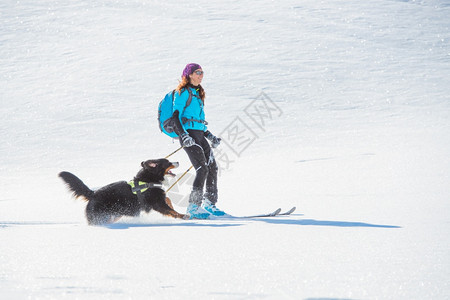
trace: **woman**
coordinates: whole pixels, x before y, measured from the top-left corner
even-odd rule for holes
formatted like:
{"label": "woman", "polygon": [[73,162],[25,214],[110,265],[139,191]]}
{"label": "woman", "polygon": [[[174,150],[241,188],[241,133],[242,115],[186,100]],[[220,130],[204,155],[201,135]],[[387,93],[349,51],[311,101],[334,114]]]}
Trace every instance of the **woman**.
{"label": "woman", "polygon": [[[189,199],[189,204],[187,209],[187,213],[191,218],[208,219],[211,215],[218,216],[222,216],[226,213],[216,207],[218,197],[217,180],[217,165],[211,148],[217,147],[220,143],[221,139],[216,137],[207,130],[204,111],[205,99],[205,92],[201,84],[204,72],[199,64],[191,63],[184,68],[182,75],[182,80],[175,91],[173,108],[174,112],[173,116],[176,121],[176,132],[180,138],[180,142],[187,154],[196,171],[196,175],[191,193]],[[210,146],[207,139],[211,142]],[[205,194],[203,191],[205,187]]]}

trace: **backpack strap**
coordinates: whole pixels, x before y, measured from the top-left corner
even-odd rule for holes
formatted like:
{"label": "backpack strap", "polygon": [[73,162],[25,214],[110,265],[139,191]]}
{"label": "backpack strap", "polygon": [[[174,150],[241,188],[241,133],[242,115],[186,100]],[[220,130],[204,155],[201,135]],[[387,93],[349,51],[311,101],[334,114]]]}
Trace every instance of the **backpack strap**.
{"label": "backpack strap", "polygon": [[193,97],[191,89],[188,87],[186,88],[189,94],[188,99],[186,102],[186,104],[181,114],[182,116],[188,106],[190,105],[192,101],[192,97]]}
{"label": "backpack strap", "polygon": [[200,120],[192,118],[189,119],[185,117],[182,118],[182,123],[185,124],[189,122],[196,122],[201,123],[205,125],[208,125],[208,122],[205,120]]}
{"label": "backpack strap", "polygon": [[[185,88],[188,90],[189,95],[185,105],[182,112],[176,111],[172,116],[170,119],[174,124],[173,125],[175,133],[179,136],[184,132],[186,132],[183,126],[179,117],[179,116],[183,115],[183,114],[189,105],[191,104],[193,96],[192,92],[189,87]],[[172,93],[172,104],[174,101],[174,97],[176,89]],[[180,96],[181,94],[183,92],[180,92]]]}

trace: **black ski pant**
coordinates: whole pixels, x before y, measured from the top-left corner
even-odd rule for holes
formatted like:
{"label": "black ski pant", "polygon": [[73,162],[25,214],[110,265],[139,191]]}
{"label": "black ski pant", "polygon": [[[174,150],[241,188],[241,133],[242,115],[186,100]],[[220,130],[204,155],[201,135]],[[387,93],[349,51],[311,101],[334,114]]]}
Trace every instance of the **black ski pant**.
{"label": "black ski pant", "polygon": [[[218,168],[211,148],[203,133],[205,132],[198,130],[188,130],[189,135],[193,138],[196,144],[190,147],[184,147],[184,149],[188,155],[189,158],[196,171],[196,176],[193,185],[193,192],[202,193],[206,183],[205,195],[203,196],[214,204],[217,202],[218,197],[217,180]],[[191,199],[196,202],[202,201],[199,199]]]}

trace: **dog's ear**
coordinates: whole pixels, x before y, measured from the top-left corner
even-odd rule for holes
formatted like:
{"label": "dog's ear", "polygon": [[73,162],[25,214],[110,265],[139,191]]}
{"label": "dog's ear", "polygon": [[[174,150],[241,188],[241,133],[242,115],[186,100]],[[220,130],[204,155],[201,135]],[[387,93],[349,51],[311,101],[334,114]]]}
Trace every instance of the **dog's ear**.
{"label": "dog's ear", "polygon": [[152,163],[148,163],[148,166],[153,168],[157,167],[157,163],[151,162]]}
{"label": "dog's ear", "polygon": [[145,163],[143,160],[141,163],[141,167],[144,167]]}

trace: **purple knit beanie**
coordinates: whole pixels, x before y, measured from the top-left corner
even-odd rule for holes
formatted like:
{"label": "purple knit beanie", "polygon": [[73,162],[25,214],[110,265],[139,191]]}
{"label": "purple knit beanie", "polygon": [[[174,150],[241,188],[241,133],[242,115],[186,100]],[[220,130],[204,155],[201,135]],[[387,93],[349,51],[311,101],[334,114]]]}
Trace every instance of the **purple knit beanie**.
{"label": "purple knit beanie", "polygon": [[193,74],[195,70],[200,69],[202,69],[200,65],[195,63],[191,63],[187,64],[183,71],[182,76],[182,78],[187,77],[189,77],[189,75]]}

